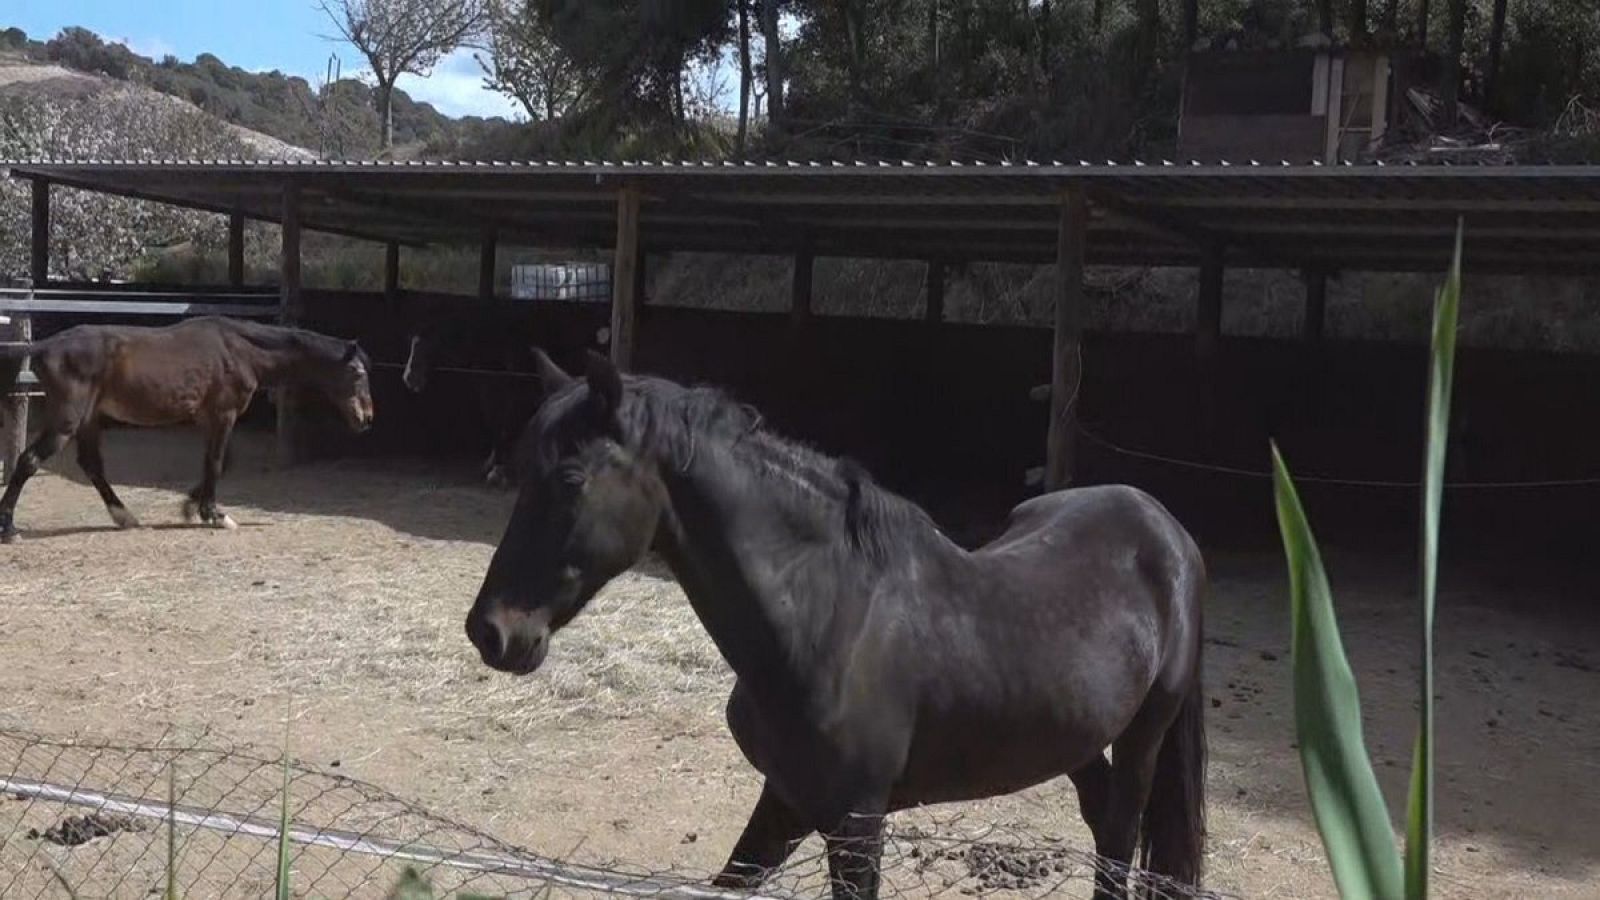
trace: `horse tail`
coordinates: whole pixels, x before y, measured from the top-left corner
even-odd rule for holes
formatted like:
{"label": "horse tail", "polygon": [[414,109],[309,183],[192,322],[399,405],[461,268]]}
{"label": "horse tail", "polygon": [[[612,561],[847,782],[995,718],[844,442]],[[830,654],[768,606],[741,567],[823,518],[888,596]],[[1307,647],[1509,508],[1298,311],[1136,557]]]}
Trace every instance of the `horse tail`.
{"label": "horse tail", "polygon": [[1206,740],[1204,726],[1204,700],[1198,648],[1195,672],[1178,713],[1164,736],[1140,829],[1140,866],[1147,871],[1187,886],[1198,886],[1202,874],[1205,834]]}

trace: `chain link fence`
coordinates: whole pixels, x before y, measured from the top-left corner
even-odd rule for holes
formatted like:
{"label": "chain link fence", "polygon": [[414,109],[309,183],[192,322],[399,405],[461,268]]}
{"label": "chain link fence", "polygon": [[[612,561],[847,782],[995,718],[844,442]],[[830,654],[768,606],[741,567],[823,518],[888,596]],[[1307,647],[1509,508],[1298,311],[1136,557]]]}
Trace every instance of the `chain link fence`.
{"label": "chain link fence", "polygon": [[[168,734],[150,743],[119,744],[0,730],[0,895],[7,898],[163,896],[170,876],[179,897],[256,898],[274,895],[283,809],[287,806],[290,883],[294,897],[388,898],[413,870],[432,888],[432,896],[521,897],[617,895],[685,900],[729,900],[742,896],[795,900],[831,896],[822,842],[812,839],[753,896],[711,889],[711,873],[689,870],[671,862],[579,861],[546,856],[511,846],[476,828],[446,819],[371,784],[213,742]],[[1060,842],[996,826],[978,826],[958,820],[889,829],[882,865],[883,897],[997,897],[1088,896],[1097,871],[1118,871],[1117,865]],[[1148,897],[1176,899],[1220,896],[1136,873]]]}

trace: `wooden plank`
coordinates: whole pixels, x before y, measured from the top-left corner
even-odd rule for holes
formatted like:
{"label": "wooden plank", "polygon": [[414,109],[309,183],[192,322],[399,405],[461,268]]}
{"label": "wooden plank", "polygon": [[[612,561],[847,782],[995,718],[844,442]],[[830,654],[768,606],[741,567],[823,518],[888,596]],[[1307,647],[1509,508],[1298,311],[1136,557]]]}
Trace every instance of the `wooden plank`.
{"label": "wooden plank", "polygon": [[807,244],[793,257],[791,288],[791,317],[796,324],[808,322],[812,316],[813,284],[815,258],[811,247]]}
{"label": "wooden plank", "polygon": [[614,245],[612,315],[611,324],[611,359],[620,369],[627,370],[631,368],[635,342],[636,308],[634,303],[635,275],[638,260],[640,200],[639,189],[626,185],[617,192],[616,236]]}
{"label": "wooden plank", "polygon": [[[28,435],[28,390],[24,388],[5,397],[4,423],[0,423],[0,471],[0,483],[9,481],[17,460],[25,448]],[[12,317],[10,324],[0,325],[0,338],[23,343],[30,342],[32,337],[31,320],[26,314]],[[25,360],[23,367],[23,376],[28,375],[28,364]],[[19,379],[19,386],[25,383],[24,379]]]}
{"label": "wooden plank", "polygon": [[399,296],[399,263],[400,245],[393,240],[385,243],[384,282],[384,294],[386,299],[392,302]]}
{"label": "wooden plank", "polygon": [[496,236],[491,235],[484,238],[480,244],[480,254],[478,276],[477,297],[481,300],[490,300],[494,298],[497,245]]}
{"label": "wooden plank", "polygon": [[[298,325],[304,314],[302,293],[300,199],[296,186],[291,183],[285,187],[282,200],[280,256],[280,288],[279,321],[285,325]],[[303,438],[302,399],[294,388],[285,386],[277,390],[277,454],[280,465],[292,465],[303,459]]]}
{"label": "wooden plank", "polygon": [[1050,401],[1051,409],[1048,435],[1045,485],[1047,490],[1059,490],[1071,484],[1075,459],[1076,411],[1082,376],[1081,337],[1086,304],[1084,279],[1087,237],[1088,203],[1081,188],[1068,190],[1062,198],[1056,267],[1056,305]]}
{"label": "wooden plank", "polygon": [[281,315],[281,307],[264,304],[233,304],[198,302],[167,302],[100,300],[77,300],[54,298],[29,299],[0,297],[0,310],[23,313],[68,313],[94,315],[110,315],[190,317],[211,315],[247,318],[272,318]]}
{"label": "wooden plank", "polygon": [[241,287],[244,282],[244,217],[240,212],[229,213],[228,262],[228,284],[233,287]]}
{"label": "wooden plank", "polygon": [[944,316],[944,307],[946,272],[946,264],[941,260],[930,260],[926,262],[925,283],[926,304],[925,311],[925,320],[931,323],[943,322]]}
{"label": "wooden plank", "polygon": [[1326,269],[1319,267],[1310,267],[1303,272],[1306,289],[1306,302],[1302,333],[1304,340],[1313,344],[1321,342],[1324,330],[1327,294],[1328,274]]}
{"label": "wooden plank", "polygon": [[44,287],[48,284],[49,264],[50,213],[50,182],[44,179],[36,178],[31,181],[31,240],[30,273],[34,287]]}
{"label": "wooden plank", "polygon": [[1222,245],[1214,243],[1204,248],[1199,276],[1197,304],[1197,353],[1201,359],[1208,360],[1215,356],[1220,339],[1221,331],[1225,252]]}

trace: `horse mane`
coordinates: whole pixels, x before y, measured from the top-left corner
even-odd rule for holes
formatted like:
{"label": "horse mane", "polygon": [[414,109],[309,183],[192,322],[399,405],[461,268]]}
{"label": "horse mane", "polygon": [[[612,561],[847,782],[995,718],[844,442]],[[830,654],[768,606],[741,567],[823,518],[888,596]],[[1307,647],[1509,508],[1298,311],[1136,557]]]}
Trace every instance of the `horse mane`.
{"label": "horse mane", "polygon": [[[350,348],[350,341],[307,329],[242,320],[224,319],[241,337],[261,348],[274,351],[300,350],[329,361],[341,361]],[[372,368],[370,359],[364,350],[357,345],[356,358],[370,372]]]}
{"label": "horse mane", "polygon": [[625,440],[679,470],[687,470],[703,447],[716,446],[768,495],[826,535],[842,532],[851,550],[882,564],[910,551],[914,544],[939,530],[923,509],[877,485],[863,466],[851,459],[835,459],[769,429],[758,411],[711,387],[686,387],[657,377],[625,377],[624,399],[619,413]]}

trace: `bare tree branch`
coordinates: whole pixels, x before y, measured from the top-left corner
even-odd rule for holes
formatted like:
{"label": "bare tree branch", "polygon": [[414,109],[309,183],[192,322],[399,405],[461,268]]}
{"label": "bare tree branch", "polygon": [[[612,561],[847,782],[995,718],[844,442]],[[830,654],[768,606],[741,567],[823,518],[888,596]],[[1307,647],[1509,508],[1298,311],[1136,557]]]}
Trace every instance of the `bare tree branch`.
{"label": "bare tree branch", "polygon": [[383,128],[382,147],[387,151],[393,144],[392,97],[395,82],[404,74],[427,76],[442,57],[472,40],[481,32],[487,17],[487,0],[319,0],[319,5],[345,40],[357,48],[370,64],[377,89]]}

